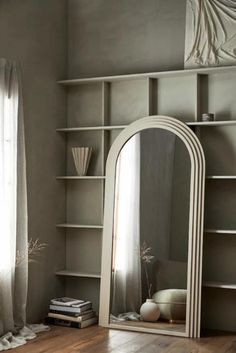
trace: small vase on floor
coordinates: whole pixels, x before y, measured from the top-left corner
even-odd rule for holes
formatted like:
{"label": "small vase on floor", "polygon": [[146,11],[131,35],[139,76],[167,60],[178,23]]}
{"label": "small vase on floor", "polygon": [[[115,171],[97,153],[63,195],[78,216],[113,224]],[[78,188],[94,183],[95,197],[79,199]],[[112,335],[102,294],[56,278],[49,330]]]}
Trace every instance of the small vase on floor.
{"label": "small vase on floor", "polygon": [[142,304],[142,305],[140,309],[141,320],[149,322],[153,322],[157,321],[160,316],[160,310],[158,306],[153,299],[146,299],[146,302]]}
{"label": "small vase on floor", "polygon": [[73,147],[72,149],[72,153],[76,170],[78,175],[81,176],[85,176],[87,173],[88,168],[92,152],[92,148],[90,147]]}

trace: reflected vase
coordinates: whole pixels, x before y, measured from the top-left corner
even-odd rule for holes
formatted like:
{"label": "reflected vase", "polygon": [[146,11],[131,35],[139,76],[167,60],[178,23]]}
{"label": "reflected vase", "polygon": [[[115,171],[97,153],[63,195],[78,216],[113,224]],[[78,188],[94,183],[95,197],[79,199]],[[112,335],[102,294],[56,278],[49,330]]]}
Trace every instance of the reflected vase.
{"label": "reflected vase", "polygon": [[141,308],[140,309],[141,320],[144,321],[151,322],[155,322],[159,319],[160,315],[160,310],[158,306],[153,299],[146,299],[146,302],[142,304]]}
{"label": "reflected vase", "polygon": [[91,147],[73,147],[72,149],[72,153],[74,161],[75,166],[78,176],[85,176],[87,173],[90,160],[91,159],[92,149]]}

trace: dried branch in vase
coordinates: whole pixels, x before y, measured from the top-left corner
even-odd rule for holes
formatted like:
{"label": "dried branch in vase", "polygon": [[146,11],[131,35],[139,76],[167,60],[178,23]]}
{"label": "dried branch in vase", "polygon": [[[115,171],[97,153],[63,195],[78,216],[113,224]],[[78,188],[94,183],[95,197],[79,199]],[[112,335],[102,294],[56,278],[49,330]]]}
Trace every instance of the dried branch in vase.
{"label": "dried branch in vase", "polygon": [[143,264],[146,280],[147,287],[148,293],[148,297],[151,298],[152,290],[152,283],[150,283],[150,281],[148,271],[148,264],[150,264],[154,258],[154,256],[150,254],[152,248],[147,246],[146,242],[144,241],[142,245],[140,247],[140,258]]}
{"label": "dried branch in vase", "polygon": [[18,267],[27,262],[28,263],[34,262],[38,261],[35,258],[40,255],[40,254],[48,245],[45,243],[40,243],[39,239],[34,240],[31,238],[28,243],[28,246],[25,254],[23,253],[19,250],[17,250],[16,255],[16,267]]}

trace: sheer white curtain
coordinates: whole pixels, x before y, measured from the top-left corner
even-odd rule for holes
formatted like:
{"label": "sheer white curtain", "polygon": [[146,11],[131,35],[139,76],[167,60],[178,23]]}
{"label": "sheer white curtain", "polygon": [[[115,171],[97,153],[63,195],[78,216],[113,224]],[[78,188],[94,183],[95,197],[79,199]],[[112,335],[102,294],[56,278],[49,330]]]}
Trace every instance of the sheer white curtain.
{"label": "sheer white curtain", "polygon": [[[15,333],[25,325],[26,317],[27,281],[28,281],[27,246],[28,241],[27,222],[27,205],[26,182],[25,153],[24,136],[23,113],[20,88],[19,76],[17,64],[11,63],[4,59],[0,59],[0,336],[4,335],[9,332]],[[16,268],[16,253],[18,249],[26,260],[22,265]],[[4,350],[10,348],[11,344],[3,341],[7,339],[3,336],[0,340],[0,350]]]}
{"label": "sheer white curtain", "polygon": [[138,312],[141,305],[141,268],[139,252],[140,246],[140,135],[135,135],[124,145],[121,151],[117,162],[116,173],[115,215],[114,220],[114,235],[113,272],[113,285],[112,292],[111,313],[115,316],[129,312]]}

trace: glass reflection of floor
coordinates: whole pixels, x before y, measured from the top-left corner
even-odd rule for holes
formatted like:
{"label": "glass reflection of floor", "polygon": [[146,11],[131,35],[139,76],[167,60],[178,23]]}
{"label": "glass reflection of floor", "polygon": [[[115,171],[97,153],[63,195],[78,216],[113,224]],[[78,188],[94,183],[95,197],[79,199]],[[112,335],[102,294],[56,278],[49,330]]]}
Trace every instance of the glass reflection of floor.
{"label": "glass reflection of floor", "polygon": [[185,323],[179,323],[164,322],[162,321],[158,322],[154,322],[134,321],[124,321],[122,322],[118,322],[112,323],[119,326],[121,326],[140,327],[152,329],[165,330],[172,331],[185,332]]}

